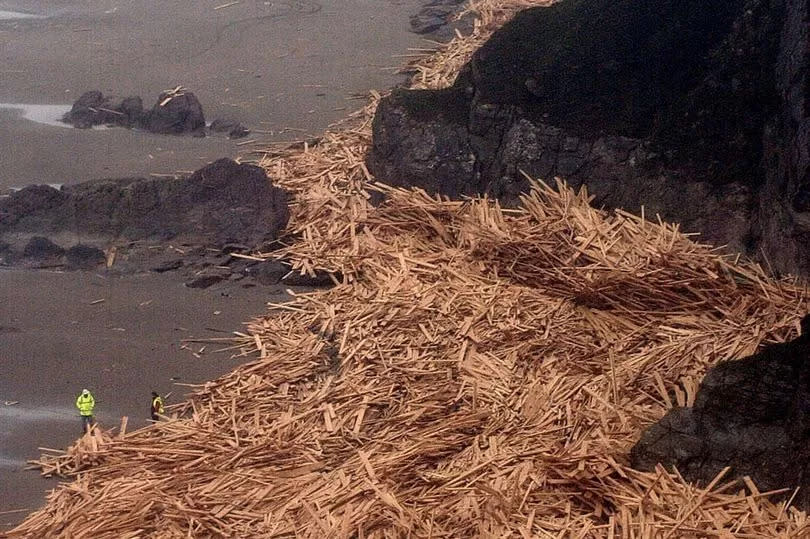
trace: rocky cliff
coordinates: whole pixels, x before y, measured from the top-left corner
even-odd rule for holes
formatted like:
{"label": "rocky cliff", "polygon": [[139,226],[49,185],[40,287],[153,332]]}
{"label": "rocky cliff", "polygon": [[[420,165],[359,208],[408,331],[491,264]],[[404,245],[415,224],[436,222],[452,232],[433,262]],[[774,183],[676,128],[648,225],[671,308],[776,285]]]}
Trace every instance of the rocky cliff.
{"label": "rocky cliff", "polygon": [[451,88],[435,91],[398,90],[381,102],[374,120],[374,138],[368,164],[378,178],[396,185],[416,185],[454,197],[485,192],[513,205],[529,185],[521,171],[539,178],[564,177],[574,186],[585,185],[601,205],[639,211],[681,223],[686,231],[700,232],[704,241],[729,245],[729,249],[765,260],[778,272],[810,273],[810,163],[807,73],[808,2],[797,0],[564,0],[552,6],[524,10],[494,35],[471,59]]}
{"label": "rocky cliff", "polygon": [[731,468],[726,478],[751,476],[761,491],[788,489],[783,497],[790,497],[794,489],[801,487],[792,502],[804,509],[810,508],[810,469],[810,361],[810,315],[802,319],[802,335],[793,341],[768,346],[759,353],[741,360],[724,362],[712,369],[702,381],[693,406],[674,408],[662,419],[647,429],[631,452],[631,462],[634,467],[644,470],[653,470],[658,462],[675,467],[688,479],[708,483],[727,466]]}

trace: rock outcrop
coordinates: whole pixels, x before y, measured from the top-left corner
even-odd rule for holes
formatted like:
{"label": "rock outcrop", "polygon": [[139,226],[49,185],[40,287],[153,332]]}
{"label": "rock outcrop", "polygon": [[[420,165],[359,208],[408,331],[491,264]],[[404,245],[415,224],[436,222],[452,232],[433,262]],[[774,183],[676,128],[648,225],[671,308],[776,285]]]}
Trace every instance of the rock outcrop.
{"label": "rock outcrop", "polygon": [[100,91],[88,91],[81,95],[69,112],[65,114],[62,120],[79,128],[90,128],[97,125],[112,125],[132,128],[141,126],[144,118],[143,101],[138,97],[119,98],[112,96],[105,97]]}
{"label": "rock outcrop", "polygon": [[153,107],[149,109],[144,109],[142,99],[136,95],[124,98],[112,96],[105,96],[98,90],[84,92],[73,105],[70,111],[63,116],[61,120],[78,128],[89,128],[99,125],[136,128],[160,134],[190,134],[196,136],[205,136],[206,123],[202,106],[196,96],[191,92],[179,89],[161,93]]}
{"label": "rock outcrop", "polygon": [[[4,260],[61,257],[64,251],[67,265],[81,268],[103,262],[104,254],[99,248],[138,242],[165,242],[169,240],[218,250],[229,245],[239,245],[248,250],[275,241],[283,231],[289,216],[286,192],[273,186],[261,168],[223,158],[198,170],[186,178],[167,179],[147,178],[96,180],[57,189],[47,186],[30,186],[0,199],[0,240],[6,244]],[[95,250],[77,246],[85,244]]]}
{"label": "rock outcrop", "polygon": [[702,240],[727,245],[732,250],[767,259],[775,271],[810,274],[810,139],[808,67],[807,3],[799,0],[564,0],[552,6],[524,10],[491,37],[464,68],[451,88],[433,91],[398,90],[382,101],[375,116],[369,166],[379,179],[397,185],[415,185],[454,197],[485,192],[513,205],[529,185],[522,173],[545,179],[561,176],[574,186],[586,185],[598,204],[661,215],[664,219],[681,223],[686,231],[702,233]]}
{"label": "rock outcrop", "polygon": [[144,126],[149,132],[164,134],[178,134],[189,133],[203,136],[206,124],[201,104],[193,93],[184,91],[184,92],[162,92],[153,107],[145,117]]}
{"label": "rock outcrop", "polygon": [[750,476],[761,491],[788,488],[788,497],[795,487],[801,487],[793,503],[801,508],[810,509],[810,315],[802,320],[802,335],[791,342],[768,346],[759,353],[740,360],[725,362],[714,367],[703,379],[692,408],[673,408],[657,423],[648,428],[631,452],[631,466],[643,470],[653,470],[657,462],[676,469],[689,480],[707,483],[728,465],[731,469],[725,478]]}

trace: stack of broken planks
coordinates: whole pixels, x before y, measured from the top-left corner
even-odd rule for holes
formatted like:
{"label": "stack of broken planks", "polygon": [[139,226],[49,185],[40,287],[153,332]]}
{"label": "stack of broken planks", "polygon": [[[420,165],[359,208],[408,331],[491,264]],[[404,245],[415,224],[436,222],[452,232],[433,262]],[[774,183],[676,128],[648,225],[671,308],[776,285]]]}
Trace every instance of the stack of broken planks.
{"label": "stack of broken planks", "polygon": [[790,492],[763,493],[748,479],[733,480],[726,471],[708,485],[689,485],[674,469],[643,473],[628,468],[627,453],[644,429],[672,407],[691,404],[702,375],[715,363],[748,355],[765,343],[791,339],[809,306],[805,288],[791,281],[770,279],[758,266],[736,262],[690,240],[673,226],[591,208],[587,193],[538,183],[519,209],[506,210],[489,200],[447,201],[413,190],[395,189],[376,184],[364,164],[373,102],[348,125],[325,134],[319,145],[266,154],[261,163],[275,181],[296,194],[291,226],[300,239],[283,252],[302,273],[327,269],[342,279],[332,290],[301,294],[250,324],[234,345],[238,353],[253,360],[203,387],[173,411],[174,419],[91,446],[77,446],[67,455],[43,458],[43,467],[79,478],[53,491],[47,505],[10,533],[11,537],[88,536],[103,537],[580,537],[585,538],[800,537],[810,530],[806,515],[790,506]]}
{"label": "stack of broken planks", "polygon": [[783,341],[796,333],[796,321],[808,308],[805,290],[792,282],[769,279],[757,266],[736,263],[680,234],[674,226],[653,223],[619,212],[607,214],[589,207],[587,193],[537,185],[518,210],[504,211],[492,200],[444,201],[417,191],[376,186],[386,200],[375,208],[361,192],[343,199],[337,189],[307,216],[309,232],[286,252],[304,266],[340,271],[344,282],[331,290],[300,295],[249,326],[238,345],[255,360],[203,388],[176,412],[179,418],[105,442],[79,480],[54,492],[45,508],[33,515],[10,536],[179,537],[183,536],[428,537],[797,537],[809,526],[806,516],[786,504],[790,493],[760,493],[752,482],[720,476],[707,486],[691,486],[674,471],[640,472],[628,468],[627,453],[642,431],[674,405],[690,405],[700,378],[712,364],[750,354],[763,342]]}

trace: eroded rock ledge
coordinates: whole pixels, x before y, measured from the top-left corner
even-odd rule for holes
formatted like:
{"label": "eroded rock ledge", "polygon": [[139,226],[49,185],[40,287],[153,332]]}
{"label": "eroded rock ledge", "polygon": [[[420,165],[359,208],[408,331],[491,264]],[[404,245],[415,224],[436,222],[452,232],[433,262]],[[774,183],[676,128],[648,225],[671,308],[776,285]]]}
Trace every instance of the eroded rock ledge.
{"label": "eroded rock ledge", "polygon": [[634,468],[650,471],[659,463],[676,468],[688,480],[707,483],[728,465],[732,468],[726,478],[750,476],[761,491],[788,488],[788,497],[796,487],[800,488],[794,500],[795,506],[810,510],[810,315],[802,319],[802,335],[791,342],[768,346],[758,354],[739,360],[725,362],[714,367],[702,381],[693,408],[673,408],[657,423],[648,428],[631,452],[631,463]]}
{"label": "eroded rock ledge", "polygon": [[550,7],[526,9],[491,37],[466,66],[450,89],[435,91],[397,91],[381,102],[374,120],[369,166],[379,179],[397,185],[415,185],[453,197],[484,192],[512,205],[529,184],[520,171],[544,179],[561,176],[574,186],[586,185],[598,204],[638,212],[643,204],[647,214],[682,223],[685,231],[702,233],[703,240],[764,259],[778,272],[810,273],[810,122],[808,118],[808,3],[798,0],[565,0]]}
{"label": "eroded rock ledge", "polygon": [[109,270],[124,273],[147,271],[163,272],[181,270],[187,277],[189,286],[204,288],[225,279],[272,285],[284,279],[285,284],[314,285],[332,284],[328,275],[318,275],[314,279],[288,274],[290,267],[279,261],[260,262],[239,256],[257,250],[268,252],[278,247],[289,217],[287,193],[274,185],[261,168],[223,158],[198,170],[188,177],[168,178],[135,178],[95,180],[58,189],[44,185],[30,186],[0,198],[0,264],[39,268],[93,269],[106,266]]}

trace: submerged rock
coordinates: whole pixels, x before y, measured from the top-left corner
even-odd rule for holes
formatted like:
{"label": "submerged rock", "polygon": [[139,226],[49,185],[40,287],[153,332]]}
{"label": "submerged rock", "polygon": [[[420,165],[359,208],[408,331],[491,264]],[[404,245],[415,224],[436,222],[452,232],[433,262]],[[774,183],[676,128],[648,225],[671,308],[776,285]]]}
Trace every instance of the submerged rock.
{"label": "submerged rock", "polygon": [[511,206],[530,185],[522,173],[546,180],[562,175],[574,188],[586,184],[597,205],[626,208],[680,223],[687,232],[701,232],[704,239],[756,257],[763,253],[776,271],[810,274],[810,186],[810,118],[805,111],[810,98],[807,18],[810,6],[798,0],[568,0],[550,6],[528,9],[516,15],[473,55],[451,88],[442,90],[398,90],[382,100],[374,119],[369,167],[378,179],[397,185],[413,185],[454,197],[485,192]]}
{"label": "submerged rock", "polygon": [[761,491],[785,488],[792,490],[801,487],[793,503],[802,509],[810,509],[810,315],[802,320],[802,335],[793,341],[768,346],[759,353],[743,359],[721,363],[707,374],[701,384],[693,408],[673,408],[657,423],[648,428],[631,451],[631,465],[637,469],[650,471],[659,463],[676,468],[687,480],[708,483],[726,466],[732,467],[726,478],[750,476]]}

